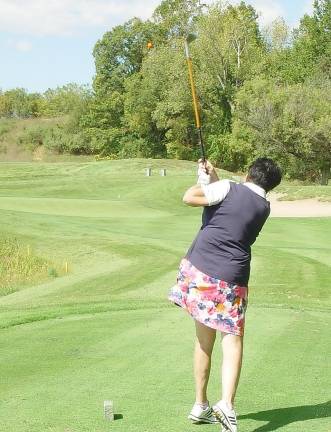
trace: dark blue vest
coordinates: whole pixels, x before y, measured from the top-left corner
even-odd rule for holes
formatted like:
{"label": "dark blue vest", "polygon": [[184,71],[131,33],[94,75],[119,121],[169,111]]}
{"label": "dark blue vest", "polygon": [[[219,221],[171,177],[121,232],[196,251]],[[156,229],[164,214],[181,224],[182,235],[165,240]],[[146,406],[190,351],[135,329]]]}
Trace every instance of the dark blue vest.
{"label": "dark blue vest", "polygon": [[187,253],[186,258],[202,272],[212,277],[243,286],[247,286],[250,274],[251,246],[255,241],[270,213],[270,205],[268,201],[254,192],[245,185],[230,182],[230,191],[222,202],[216,205],[204,208],[202,218],[202,227]]}

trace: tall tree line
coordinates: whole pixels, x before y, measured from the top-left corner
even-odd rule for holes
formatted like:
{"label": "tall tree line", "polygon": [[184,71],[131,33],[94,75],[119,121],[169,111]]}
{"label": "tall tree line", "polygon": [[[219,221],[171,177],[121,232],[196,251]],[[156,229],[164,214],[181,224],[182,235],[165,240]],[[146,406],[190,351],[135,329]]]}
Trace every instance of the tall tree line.
{"label": "tall tree line", "polygon": [[[164,0],[156,9],[151,19],[146,21],[135,18],[106,32],[96,44],[93,52],[96,68],[92,92],[85,92],[77,87],[73,93],[79,97],[73,102],[72,97],[62,105],[53,101],[53,108],[49,108],[49,100],[44,94],[37,103],[32,95],[25,95],[30,104],[30,112],[34,115],[57,115],[72,103],[75,114],[61,133],[55,133],[57,140],[65,140],[68,133],[77,137],[59,148],[78,153],[93,153],[114,158],[139,157],[159,157],[197,159],[199,152],[196,143],[193,112],[183,46],[185,35],[195,30],[199,36],[191,46],[197,88],[201,107],[203,128],[209,157],[217,164],[230,170],[244,170],[251,161],[258,156],[276,157],[289,177],[316,179],[320,177],[325,184],[329,178],[331,158],[331,0],[315,0],[312,16],[304,15],[297,29],[290,31],[284,20],[278,19],[266,29],[260,28],[256,11],[243,1],[238,6],[224,5],[222,1],[207,7],[196,0]],[[0,116],[8,107],[4,109],[4,94],[0,94]],[[148,41],[154,46],[148,49]]]}

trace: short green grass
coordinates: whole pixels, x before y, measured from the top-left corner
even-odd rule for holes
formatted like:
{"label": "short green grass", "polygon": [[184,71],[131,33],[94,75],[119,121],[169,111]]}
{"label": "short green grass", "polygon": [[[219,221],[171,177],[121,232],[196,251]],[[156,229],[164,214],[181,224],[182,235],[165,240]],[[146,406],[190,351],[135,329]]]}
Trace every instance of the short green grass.
{"label": "short green grass", "polygon": [[297,182],[285,182],[278,188],[278,192],[283,193],[279,200],[291,200],[289,201],[304,199],[316,198],[320,201],[331,201],[331,181],[328,186],[323,186],[316,184],[304,184]]}
{"label": "short green grass", "polygon": [[[136,160],[73,163],[1,163],[0,178],[0,220],[2,233],[31,246],[37,255],[51,262],[69,262],[69,274],[31,285],[0,299],[0,374],[1,378],[0,431],[13,432],[133,432],[219,430],[218,426],[193,426],[185,419],[194,399],[192,375],[193,322],[186,313],[168,304],[166,297],[169,288],[175,281],[178,262],[186,251],[200,223],[200,210],[185,207],[181,202],[182,191],[195,180],[195,164],[181,161]],[[329,432],[331,415],[327,392],[331,379],[327,366],[329,355],[331,218],[301,219],[269,219],[254,248],[245,344],[245,360],[237,400],[241,430],[249,432],[300,431]],[[219,399],[219,375],[220,349],[216,347],[210,386],[210,401]],[[102,418],[104,399],[113,399],[117,419],[112,425]],[[149,166],[153,167],[153,177],[145,177],[143,169]],[[158,171],[167,167],[168,177],[159,176]]]}

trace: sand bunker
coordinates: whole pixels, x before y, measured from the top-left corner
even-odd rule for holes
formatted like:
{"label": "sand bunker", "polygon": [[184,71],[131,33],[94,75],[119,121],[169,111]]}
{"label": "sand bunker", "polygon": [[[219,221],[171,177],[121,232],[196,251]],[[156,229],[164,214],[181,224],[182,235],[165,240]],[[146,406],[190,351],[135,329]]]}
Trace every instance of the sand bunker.
{"label": "sand bunker", "polygon": [[271,217],[331,217],[331,202],[322,202],[315,199],[308,199],[292,201],[280,201],[276,198],[279,198],[279,194],[272,193],[269,194],[267,199],[270,201],[271,207]]}

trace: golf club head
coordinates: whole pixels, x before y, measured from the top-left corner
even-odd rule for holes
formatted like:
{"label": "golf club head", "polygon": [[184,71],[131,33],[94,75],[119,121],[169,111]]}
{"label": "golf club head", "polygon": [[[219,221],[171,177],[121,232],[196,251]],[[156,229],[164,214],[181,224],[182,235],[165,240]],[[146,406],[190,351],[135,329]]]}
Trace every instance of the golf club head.
{"label": "golf club head", "polygon": [[197,33],[189,33],[186,38],[187,45],[188,44],[189,44],[195,40],[197,39],[198,35]]}
{"label": "golf club head", "polygon": [[196,40],[198,36],[197,33],[189,33],[186,38],[184,43],[185,49],[185,51],[187,59],[190,57],[189,50],[189,44],[195,40]]}

